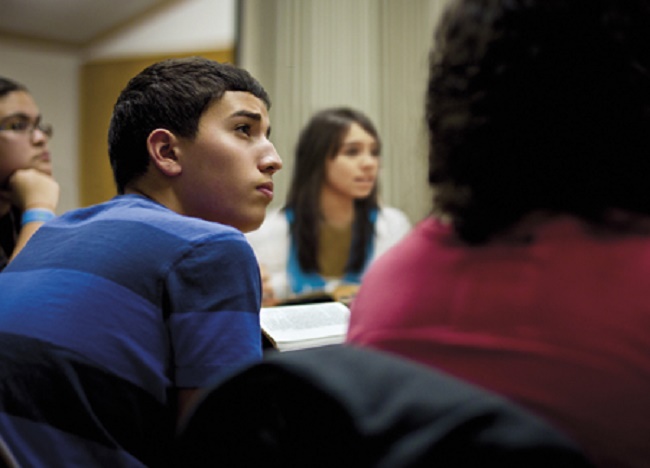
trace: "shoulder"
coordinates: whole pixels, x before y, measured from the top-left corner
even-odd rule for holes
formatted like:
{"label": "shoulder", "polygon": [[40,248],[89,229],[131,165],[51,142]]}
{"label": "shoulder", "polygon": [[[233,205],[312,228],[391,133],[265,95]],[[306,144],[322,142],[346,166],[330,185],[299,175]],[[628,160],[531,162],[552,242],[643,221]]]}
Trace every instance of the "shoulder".
{"label": "shoulder", "polygon": [[389,206],[381,206],[378,212],[378,219],[383,219],[387,222],[399,222],[404,223],[411,224],[410,220],[406,214],[401,210],[397,208]]}
{"label": "shoulder", "polygon": [[[52,221],[42,228],[47,234],[46,238],[70,244],[74,236],[74,245],[86,250],[95,258],[109,253],[134,256],[158,265],[176,264],[193,257],[198,260],[202,255],[208,261],[214,261],[215,257],[224,257],[233,252],[244,256],[250,249],[243,234],[233,227],[192,217],[181,215],[157,203],[142,197],[119,196],[107,202],[89,207],[71,211]],[[102,249],[98,249],[98,241],[101,241]]]}
{"label": "shoulder", "polygon": [[103,229],[127,232],[132,230],[147,233],[151,236],[150,241],[153,242],[163,237],[174,238],[184,242],[200,243],[207,239],[223,239],[244,240],[244,235],[237,229],[230,226],[197,218],[182,215],[158,203],[140,196],[124,195],[118,196],[107,202],[86,208],[73,211],[63,217],[63,222],[80,225],[96,223],[101,224]]}
{"label": "shoulder", "polygon": [[376,230],[378,235],[387,235],[391,237],[401,237],[411,230],[412,225],[410,220],[406,214],[400,210],[394,207],[382,206],[378,212],[376,224]]}

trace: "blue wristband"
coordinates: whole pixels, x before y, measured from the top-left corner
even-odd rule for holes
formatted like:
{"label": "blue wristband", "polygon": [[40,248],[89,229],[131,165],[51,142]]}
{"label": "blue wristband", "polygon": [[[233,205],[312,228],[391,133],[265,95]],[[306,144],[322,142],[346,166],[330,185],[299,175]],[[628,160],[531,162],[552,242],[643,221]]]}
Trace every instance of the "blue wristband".
{"label": "blue wristband", "polygon": [[21,226],[31,222],[46,222],[56,217],[55,213],[49,209],[39,208],[32,208],[34,209],[29,209],[23,212],[21,220]]}

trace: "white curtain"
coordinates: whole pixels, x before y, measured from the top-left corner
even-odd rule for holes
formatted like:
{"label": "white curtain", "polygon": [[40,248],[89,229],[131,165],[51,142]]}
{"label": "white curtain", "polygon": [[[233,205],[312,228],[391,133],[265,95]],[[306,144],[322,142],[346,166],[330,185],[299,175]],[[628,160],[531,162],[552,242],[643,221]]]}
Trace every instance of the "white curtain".
{"label": "white curtain", "polygon": [[431,207],[431,194],[427,182],[427,142],[424,118],[424,102],[428,65],[428,55],[433,43],[433,30],[448,0],[241,0],[238,51],[238,63],[260,80],[271,96],[272,138],[284,162],[284,168],[275,178],[277,190],[274,206],[284,204],[293,164],[293,152],[299,131],[313,113],[325,107],[343,105],[354,107],[366,113],[376,123],[383,142],[380,194],[383,203],[401,208],[415,223],[427,215]]}

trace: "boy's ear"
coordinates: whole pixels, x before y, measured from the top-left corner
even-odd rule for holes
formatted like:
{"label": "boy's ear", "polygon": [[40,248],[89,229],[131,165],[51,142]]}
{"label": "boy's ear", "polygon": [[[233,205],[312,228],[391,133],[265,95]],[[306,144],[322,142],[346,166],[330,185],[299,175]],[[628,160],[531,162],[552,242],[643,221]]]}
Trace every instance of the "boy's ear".
{"label": "boy's ear", "polygon": [[147,139],[147,147],[151,161],[163,174],[172,177],[178,175],[183,171],[177,156],[178,146],[178,139],[173,133],[166,129],[155,129],[149,135]]}

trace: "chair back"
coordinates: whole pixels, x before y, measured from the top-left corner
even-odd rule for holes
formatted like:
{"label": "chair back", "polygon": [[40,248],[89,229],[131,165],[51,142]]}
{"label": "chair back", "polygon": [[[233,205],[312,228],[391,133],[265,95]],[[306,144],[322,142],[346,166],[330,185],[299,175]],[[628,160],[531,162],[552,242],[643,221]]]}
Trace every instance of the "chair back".
{"label": "chair back", "polygon": [[261,362],[225,379],[206,391],[180,427],[177,450],[179,466],[194,467],[213,466],[242,467],[330,467],[341,466],[398,468],[403,467],[478,467],[488,466],[511,467],[587,467],[591,466],[579,448],[557,430],[513,403],[448,375],[385,353],[341,345],[336,345],[283,353],[272,352]]}

